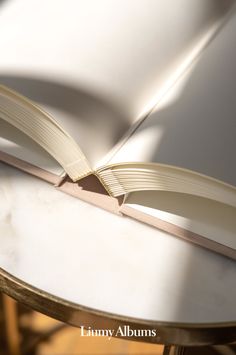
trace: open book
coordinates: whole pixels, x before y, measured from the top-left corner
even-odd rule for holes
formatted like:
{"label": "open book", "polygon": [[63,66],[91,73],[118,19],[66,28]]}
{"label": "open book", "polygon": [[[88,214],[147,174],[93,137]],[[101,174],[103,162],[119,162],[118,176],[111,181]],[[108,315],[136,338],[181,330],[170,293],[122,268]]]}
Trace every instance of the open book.
{"label": "open book", "polygon": [[[162,4],[156,0],[124,1],[112,2],[104,0],[91,4],[81,1],[74,2],[74,6],[80,9],[75,18],[70,8],[70,20],[73,32],[64,35],[65,41],[51,48],[58,55],[58,48],[63,47],[62,56],[73,47],[78,60],[69,77],[74,79],[72,87],[55,82],[52,74],[49,80],[45,80],[45,61],[48,71],[59,77],[51,67],[54,59],[56,68],[60,59],[45,51],[48,60],[39,60],[30,74],[25,68],[24,76],[18,74],[16,64],[7,62],[6,52],[14,49],[14,42],[6,48],[0,63],[0,160],[54,184],[58,189],[118,214],[127,215],[230,257],[236,259],[236,169],[235,165],[236,139],[236,77],[235,73],[236,51],[234,35],[236,31],[236,16],[232,8],[234,1],[182,0],[169,1]],[[19,35],[15,30],[14,38],[24,35],[28,38],[17,54],[17,64],[27,60],[24,50],[37,39],[36,47],[46,48],[47,36],[60,29],[62,19],[55,16],[44,24],[47,34],[35,33],[29,38],[27,23]],[[13,7],[3,13],[0,29],[21,12],[19,1],[13,1]],[[37,18],[41,19],[46,9],[50,12],[50,3],[37,7]],[[32,11],[39,1],[24,0],[25,6]],[[66,4],[59,2],[59,10],[65,17]],[[39,71],[43,73],[41,78],[32,79],[32,73]],[[45,43],[39,41],[39,35],[45,37]],[[76,90],[78,81],[84,89]],[[74,25],[79,26],[78,32],[74,33]],[[89,13],[90,22],[84,20]]]}

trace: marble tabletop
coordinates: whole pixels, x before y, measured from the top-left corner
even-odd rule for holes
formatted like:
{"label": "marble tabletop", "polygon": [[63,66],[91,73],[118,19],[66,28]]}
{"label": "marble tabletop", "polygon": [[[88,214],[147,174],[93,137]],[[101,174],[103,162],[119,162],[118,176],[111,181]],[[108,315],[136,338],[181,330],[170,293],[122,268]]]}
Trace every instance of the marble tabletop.
{"label": "marble tabletop", "polygon": [[195,323],[236,322],[236,289],[235,285],[236,273],[236,262],[201,248],[131,219],[114,215],[58,191],[53,186],[0,163],[0,267],[17,278],[41,290],[71,302],[95,309],[120,315],[155,321]]}

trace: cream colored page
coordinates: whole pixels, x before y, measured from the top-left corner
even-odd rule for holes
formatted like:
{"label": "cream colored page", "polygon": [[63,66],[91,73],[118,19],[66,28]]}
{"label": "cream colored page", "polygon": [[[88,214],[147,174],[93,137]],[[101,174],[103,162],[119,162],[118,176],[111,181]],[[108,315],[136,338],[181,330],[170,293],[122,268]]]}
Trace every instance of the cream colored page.
{"label": "cream colored page", "polygon": [[235,68],[236,56],[235,36],[236,30],[236,13],[234,12],[229,21],[222,29],[196,62],[156,108],[154,112],[148,117],[113,159],[111,163],[132,162],[161,163],[189,169],[221,180],[236,186],[236,161],[235,157],[236,147],[236,102],[235,98],[236,86],[236,72]]}
{"label": "cream colored page", "polygon": [[7,153],[27,162],[37,166],[47,171],[57,175],[61,175],[63,173],[63,169],[55,159],[54,159],[42,148],[30,138],[16,128],[0,118],[0,151]]}
{"label": "cream colored page", "polygon": [[125,202],[126,205],[152,216],[168,222],[217,242],[227,246],[236,250],[236,222],[235,215],[236,209],[232,207],[210,200],[200,198],[200,197],[170,192],[147,191],[145,192],[136,192],[129,194]]}
{"label": "cream colored page", "polygon": [[196,47],[214,26],[230,8],[234,1],[227,0],[128,0],[73,0],[69,2],[65,0],[13,0],[4,2],[0,7],[0,81],[25,94],[48,109],[76,140],[93,166],[114,146],[134,122],[148,111],[174,81],[194,54]]}

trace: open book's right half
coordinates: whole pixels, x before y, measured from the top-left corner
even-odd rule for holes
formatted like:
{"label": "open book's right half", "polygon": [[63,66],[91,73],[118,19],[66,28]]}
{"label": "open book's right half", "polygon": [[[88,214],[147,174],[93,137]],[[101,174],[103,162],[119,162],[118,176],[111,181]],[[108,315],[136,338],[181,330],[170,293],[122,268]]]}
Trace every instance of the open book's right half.
{"label": "open book's right half", "polygon": [[110,166],[102,168],[99,172],[112,195],[128,194],[125,203],[127,213],[134,214],[129,208],[136,209],[136,215],[141,217],[140,212],[146,214],[150,224],[155,224],[154,218],[158,218],[206,237],[220,244],[226,245],[231,249],[235,259],[236,241],[236,103],[235,97],[236,87],[236,48],[235,44],[236,22],[235,11],[229,21],[213,39],[210,44],[146,118],[112,158],[109,162]]}
{"label": "open book's right half", "polygon": [[97,169],[107,185],[112,195],[118,196],[125,193],[143,190],[174,191],[209,198],[236,207],[236,106],[235,102],[236,82],[236,50],[234,33],[236,33],[236,17],[235,12],[228,23],[224,26],[207,47],[162,99],[153,110],[140,124],[109,161],[105,167]]}

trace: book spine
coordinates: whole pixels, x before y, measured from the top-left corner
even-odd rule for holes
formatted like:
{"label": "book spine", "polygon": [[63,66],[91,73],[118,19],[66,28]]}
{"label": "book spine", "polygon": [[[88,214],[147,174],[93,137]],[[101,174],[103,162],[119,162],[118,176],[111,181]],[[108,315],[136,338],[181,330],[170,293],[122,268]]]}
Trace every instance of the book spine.
{"label": "book spine", "polygon": [[82,200],[89,203],[101,208],[107,211],[120,215],[120,206],[123,201],[123,197],[118,199],[110,196],[99,178],[94,174],[90,174],[90,175],[82,179],[77,182],[73,182],[68,176],[56,187],[57,189]]}

